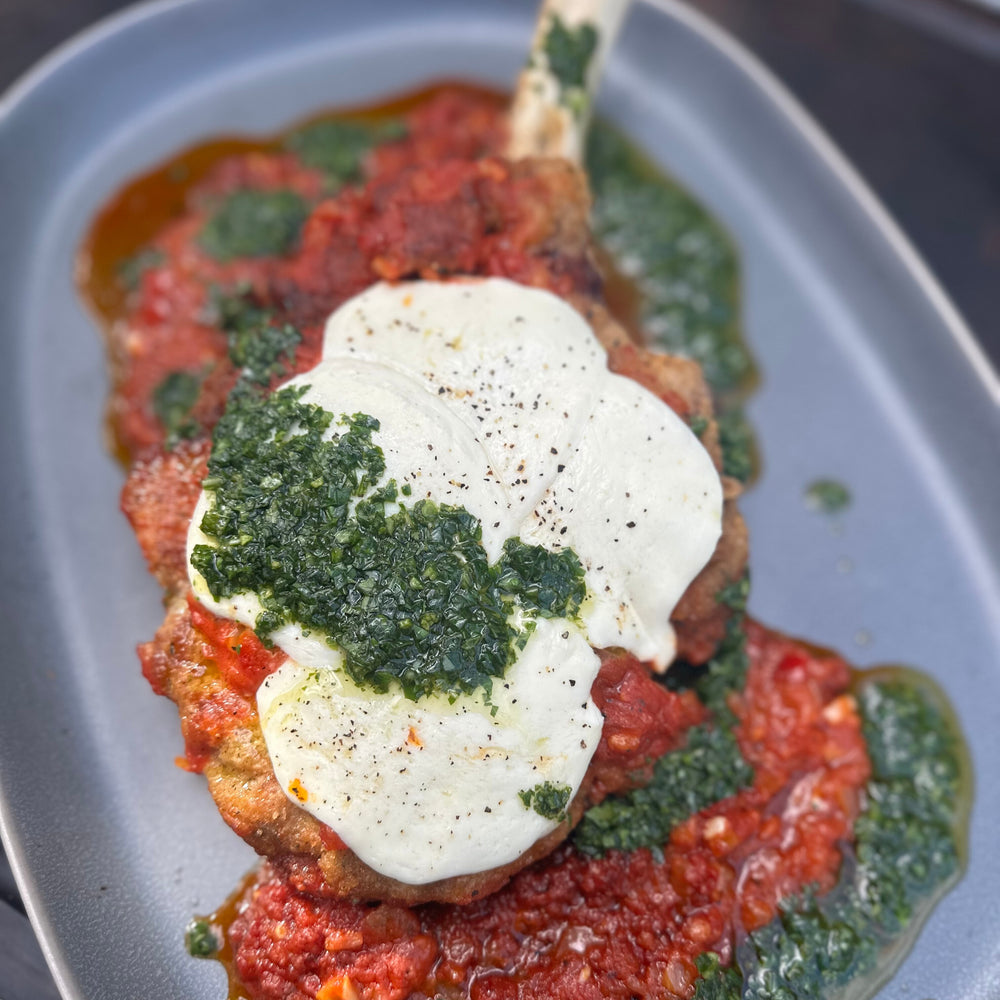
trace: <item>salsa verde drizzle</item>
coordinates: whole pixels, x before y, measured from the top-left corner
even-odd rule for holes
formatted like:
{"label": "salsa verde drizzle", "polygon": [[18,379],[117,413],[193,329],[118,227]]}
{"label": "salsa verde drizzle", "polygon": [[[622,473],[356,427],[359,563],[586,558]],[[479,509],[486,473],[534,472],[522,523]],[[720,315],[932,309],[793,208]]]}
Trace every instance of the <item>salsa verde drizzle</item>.
{"label": "salsa verde drizzle", "polygon": [[518,793],[525,808],[532,809],[537,813],[545,818],[562,822],[566,817],[566,808],[572,796],[572,789],[569,785],[557,784],[550,781],[546,781]]}
{"label": "salsa verde drizzle", "polygon": [[597,49],[599,39],[598,32],[592,23],[585,22],[571,28],[555,13],[542,46],[548,68],[559,84],[559,101],[576,115],[580,115],[587,107],[588,97],[585,88],[588,67]]}
{"label": "salsa verde drizzle", "polygon": [[403,123],[395,118],[378,123],[365,123],[353,121],[324,120],[294,131],[286,138],[285,145],[304,165],[322,171],[326,178],[328,193],[334,193],[346,184],[358,183],[363,180],[363,161],[375,146],[402,138],[407,134]]}
{"label": "salsa verde drizzle", "polygon": [[[967,773],[960,735],[940,691],[910,671],[890,669],[858,675],[855,691],[873,772],[866,788],[866,805],[855,824],[855,843],[846,853],[838,887],[821,897],[810,888],[783,901],[778,918],[740,942],[734,965],[725,968],[713,952],[700,956],[696,1000],[824,1000],[851,983],[856,996],[866,996],[894,970],[935,901],[957,879],[961,865],[959,849],[967,807]],[[735,615],[720,650],[702,670],[678,663],[672,670],[676,685],[692,686],[711,713],[711,722],[692,728],[685,746],[659,758],[650,785],[609,799],[587,811],[572,836],[577,849],[596,857],[610,850],[661,849],[672,829],[692,814],[750,785],[754,777],[730,731],[736,720],[726,705],[726,693],[742,689],[747,665],[741,618],[747,583],[719,596],[734,607]]]}
{"label": "salsa verde drizzle", "polygon": [[[266,385],[273,379],[286,374],[294,360],[296,348],[301,341],[301,334],[293,325],[276,323],[271,312],[256,304],[250,290],[239,288],[231,291],[213,290],[210,319],[227,335],[229,361],[239,373],[239,382]],[[176,370],[168,373],[154,389],[152,396],[153,410],[165,432],[165,447],[170,451],[181,441],[195,438],[203,429],[192,413],[198,401],[206,371],[190,371]]]}
{"label": "salsa verde drizzle", "polygon": [[237,191],[225,198],[202,229],[197,241],[204,251],[222,263],[243,257],[281,256],[290,252],[296,247],[301,229],[309,213],[308,203],[299,194],[289,190],[262,191],[246,189]]}
{"label": "salsa verde drizzle", "polygon": [[[601,856],[611,850],[629,851],[644,847],[659,851],[669,838],[672,829],[693,814],[753,784],[753,772],[741,754],[732,730],[736,720],[726,703],[727,692],[741,689],[748,666],[742,622],[747,586],[746,580],[722,596],[735,609],[725,639],[705,669],[681,669],[711,712],[711,721],[690,729],[685,745],[657,759],[650,783],[621,796],[613,796],[587,811],[573,833],[573,842],[578,849],[589,856]],[[677,665],[670,674],[677,676]]]}
{"label": "salsa verde drizzle", "polygon": [[[377,487],[386,467],[382,451],[371,439],[380,422],[362,413],[339,419],[340,431],[327,437],[334,415],[301,399],[306,387],[286,388],[267,396],[239,385],[215,429],[204,488],[214,499],[200,526],[219,546],[196,545],[190,560],[217,600],[247,591],[258,593],[264,608],[254,626],[264,640],[288,621],[319,632],[344,654],[346,671],[356,683],[384,692],[396,681],[411,700],[433,693],[456,695],[482,689],[489,695],[493,678],[501,677],[527,639],[533,617],[575,617],[586,592],[583,567],[571,548],[556,553],[509,538],[497,563],[490,565],[481,541],[481,524],[467,509],[423,500],[407,505],[408,485],[398,488],[394,479]],[[519,627],[510,620],[518,609],[527,622]]]}
{"label": "salsa verde drizzle", "polygon": [[191,416],[191,412],[197,401],[201,388],[202,377],[200,373],[177,370],[168,373],[156,386],[152,395],[152,404],[154,412],[165,432],[165,446],[169,449],[174,448],[179,441],[193,438],[200,432],[200,424]]}
{"label": "salsa verde drizzle", "polygon": [[276,322],[271,312],[256,303],[251,292],[243,287],[232,291],[215,291],[213,304],[216,324],[227,334],[229,360],[240,373],[242,379],[261,385],[267,385],[272,379],[286,374],[294,360],[296,348],[302,340],[301,332],[290,324]]}
{"label": "salsa verde drizzle", "polygon": [[730,238],[715,219],[688,192],[666,176],[617,130],[599,119],[590,127],[586,152],[586,166],[594,196],[592,226],[596,236],[621,273],[633,282],[640,295],[639,326],[655,345],[697,360],[716,398],[718,428],[726,474],[745,482],[752,477],[754,466],[753,434],[739,407],[754,379],[754,363],[744,342],[739,319],[739,259]]}

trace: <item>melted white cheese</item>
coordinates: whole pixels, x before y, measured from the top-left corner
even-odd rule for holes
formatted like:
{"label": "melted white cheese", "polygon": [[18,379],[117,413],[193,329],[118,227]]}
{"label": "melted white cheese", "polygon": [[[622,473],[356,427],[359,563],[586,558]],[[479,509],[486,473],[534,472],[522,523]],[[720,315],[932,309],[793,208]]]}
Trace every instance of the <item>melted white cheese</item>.
{"label": "melted white cheese", "polygon": [[410,702],[399,692],[376,694],[353,685],[344,671],[312,669],[290,660],[265,680],[258,694],[261,722],[277,778],[301,805],[330,826],[361,857],[385,875],[413,885],[511,863],[557,824],[526,808],[518,793],[544,782],[578,789],[600,736],[603,718],[588,695],[600,663],[581,631],[565,622],[542,620],[502,682],[495,683],[491,698],[495,714],[476,696],[451,702],[440,695]]}
{"label": "melted white cheese", "polygon": [[[582,317],[556,296],[499,279],[478,281],[376,285],[335,312],[328,320],[321,363],[287,383],[310,386],[304,397],[337,415],[365,412],[381,421],[373,440],[386,456],[385,478],[412,488],[410,503],[424,497],[465,507],[482,522],[483,544],[492,562],[512,535],[553,550],[571,546],[584,565],[588,596],[581,610],[582,629],[564,620],[542,621],[493,695],[494,715],[478,696],[409,702],[398,692],[380,695],[358,690],[340,669],[340,655],[319,636],[290,623],[271,637],[291,658],[257,693],[263,733],[279,780],[291,798],[334,829],[355,853],[375,870],[413,885],[480,871],[512,861],[558,824],[526,808],[517,793],[545,781],[578,790],[600,736],[601,718],[588,693],[600,663],[590,647],[619,646],[665,670],[676,650],[669,618],[676,603],[711,555],[721,531],[722,494],[718,474],[696,436],[669,407],[635,382],[607,371],[607,355]],[[216,613],[253,626],[261,605],[253,593],[216,601],[189,562],[192,586],[200,600]],[[187,546],[215,543],[197,527],[212,498],[203,492],[193,519]]]}

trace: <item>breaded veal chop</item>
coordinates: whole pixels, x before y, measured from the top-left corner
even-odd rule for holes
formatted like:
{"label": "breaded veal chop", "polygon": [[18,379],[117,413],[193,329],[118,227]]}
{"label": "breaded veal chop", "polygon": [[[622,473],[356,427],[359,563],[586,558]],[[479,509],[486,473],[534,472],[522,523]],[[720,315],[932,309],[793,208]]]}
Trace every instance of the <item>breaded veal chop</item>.
{"label": "breaded veal chop", "polygon": [[[254,646],[251,633],[212,619],[191,597],[186,571],[185,536],[205,471],[210,442],[204,435],[167,451],[159,444],[136,445],[122,501],[150,567],[166,591],[166,619],[153,640],[139,648],[144,672],[155,690],[177,702],[191,769],[202,770],[225,822],[259,852],[298,872],[328,895],[418,903],[432,900],[463,902],[496,890],[521,868],[554,850],[586,809],[608,794],[647,781],[652,760],[676,745],[699,711],[694,702],[653,682],[646,666],[618,650],[601,650],[602,669],[591,693],[605,716],[604,733],[586,778],[569,807],[569,819],[510,865],[417,887],[397,882],[369,868],[330,830],[286,796],[274,775],[261,732],[253,689],[281,659]],[[588,220],[589,196],[585,173],[564,158],[476,156],[448,157],[445,146],[436,162],[408,158],[405,143],[425,151],[436,113],[425,109],[412,115],[409,138],[383,161],[366,185],[318,203],[306,223],[298,252],[268,273],[253,274],[254,299],[280,322],[292,322],[304,333],[291,373],[308,369],[315,360],[326,315],[376,280],[445,279],[454,276],[499,276],[559,294],[585,317],[608,352],[609,369],[637,380],[686,419],[705,426],[700,437],[722,476],[720,451],[710,395],[698,367],[688,360],[647,349],[633,341],[604,307]],[[741,579],[748,554],[745,527],[735,504],[739,484],[724,477],[723,532],[712,558],[690,586],[673,613],[679,656],[696,665],[709,658],[723,635],[730,610],[717,599],[724,587]],[[155,370],[157,360],[142,348],[149,323],[123,322],[113,329],[111,346],[117,392],[111,407],[121,415],[136,405],[127,390],[140,368]],[[217,419],[236,372],[222,355],[197,404],[205,428]],[[235,187],[282,171],[281,163],[251,160],[220,166],[212,186]],[[186,246],[174,265],[182,272],[198,269],[197,251]],[[199,225],[190,219],[176,223],[173,239],[184,241]],[[180,273],[163,288],[181,288],[191,275]],[[456,128],[456,109],[438,110]],[[242,662],[255,650],[259,653],[249,670]]]}

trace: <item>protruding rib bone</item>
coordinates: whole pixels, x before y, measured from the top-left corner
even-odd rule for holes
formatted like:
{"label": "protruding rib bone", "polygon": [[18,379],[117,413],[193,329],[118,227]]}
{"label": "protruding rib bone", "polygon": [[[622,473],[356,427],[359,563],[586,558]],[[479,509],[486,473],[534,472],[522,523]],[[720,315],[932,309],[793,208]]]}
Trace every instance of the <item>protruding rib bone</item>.
{"label": "protruding rib bone", "polygon": [[543,0],[527,65],[520,75],[510,114],[510,136],[507,153],[512,158],[531,156],[561,157],[580,163],[593,98],[602,71],[604,59],[624,16],[630,0]]}

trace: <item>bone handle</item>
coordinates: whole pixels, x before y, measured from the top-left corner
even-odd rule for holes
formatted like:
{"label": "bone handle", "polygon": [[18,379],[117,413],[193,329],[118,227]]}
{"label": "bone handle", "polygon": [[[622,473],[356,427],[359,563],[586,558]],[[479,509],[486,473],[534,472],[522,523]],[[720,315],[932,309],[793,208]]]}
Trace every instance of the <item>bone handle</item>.
{"label": "bone handle", "polygon": [[631,0],[543,0],[526,68],[520,74],[510,113],[510,133],[507,155],[513,158],[528,156],[554,156],[580,163],[592,104],[606,56]]}

